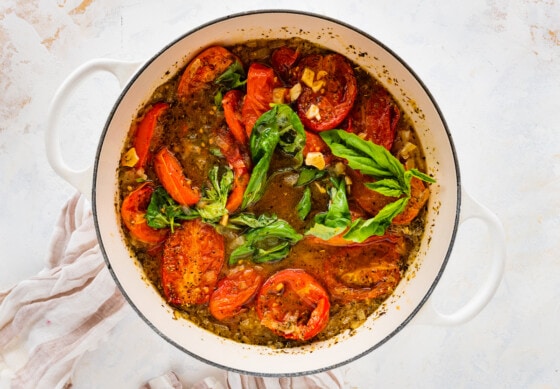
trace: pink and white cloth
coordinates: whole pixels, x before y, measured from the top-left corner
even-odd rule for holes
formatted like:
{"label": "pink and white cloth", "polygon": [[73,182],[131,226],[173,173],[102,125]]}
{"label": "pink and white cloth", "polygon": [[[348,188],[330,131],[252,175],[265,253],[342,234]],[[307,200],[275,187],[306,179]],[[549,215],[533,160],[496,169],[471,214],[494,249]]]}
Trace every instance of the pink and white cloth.
{"label": "pink and white cloth", "polygon": [[[34,277],[20,282],[9,290],[0,292],[0,385],[13,388],[68,388],[72,386],[71,380],[72,374],[82,355],[98,346],[126,314],[128,306],[106,267],[97,241],[90,204],[83,196],[76,194],[64,206],[55,227],[46,262],[46,267]],[[342,388],[346,387],[340,370],[333,370],[311,376],[274,378],[246,376],[224,371],[223,383],[213,379],[205,379],[195,384],[191,389],[255,389]],[[161,376],[148,381],[144,387],[151,389],[183,388],[180,378],[172,372],[162,372]]]}

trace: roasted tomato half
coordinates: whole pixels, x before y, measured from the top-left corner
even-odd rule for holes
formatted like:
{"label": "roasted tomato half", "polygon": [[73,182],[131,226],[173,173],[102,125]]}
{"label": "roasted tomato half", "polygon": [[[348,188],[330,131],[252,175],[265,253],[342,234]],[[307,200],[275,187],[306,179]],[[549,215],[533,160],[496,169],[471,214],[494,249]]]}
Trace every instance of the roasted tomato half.
{"label": "roasted tomato half", "polygon": [[270,104],[273,100],[273,92],[274,88],[280,85],[276,77],[273,69],[260,63],[253,63],[249,68],[247,76],[247,92],[242,105],[242,117],[247,135],[250,136],[253,127],[259,117],[270,109]]}
{"label": "roasted tomato half", "polygon": [[219,275],[225,260],[225,247],[224,238],[210,225],[198,219],[185,222],[169,236],[164,245],[162,258],[161,279],[164,296],[169,303],[180,306],[186,305],[207,303],[218,281]]}
{"label": "roasted tomato half", "polygon": [[332,129],[339,125],[346,117],[352,108],[357,94],[357,82],[352,67],[344,57],[338,54],[332,54],[324,55],[314,54],[302,58],[298,65],[300,82],[302,83],[302,91],[297,101],[297,109],[298,115],[306,128],[316,131],[322,131]]}
{"label": "roasted tomato half", "polygon": [[227,92],[222,99],[222,105],[227,126],[234,137],[241,145],[248,145],[248,137],[243,124],[241,112],[241,109],[243,101],[243,95],[241,91],[234,89]]}
{"label": "roasted tomato half", "polygon": [[218,282],[217,287],[210,297],[209,306],[210,313],[218,320],[225,320],[234,316],[243,311],[248,303],[252,301],[262,284],[264,278],[258,269],[241,265],[233,269],[223,278]]}
{"label": "roasted tomato half", "polygon": [[284,80],[290,84],[294,83],[293,82],[290,77],[292,68],[294,67],[296,63],[299,58],[299,52],[287,46],[282,46],[274,51],[271,57],[271,64],[277,74],[281,76]]}
{"label": "roasted tomato half", "polygon": [[307,340],[312,338],[325,328],[328,322],[330,305],[328,294],[315,278],[303,270],[299,269],[285,269],[274,274],[265,281],[258,294],[256,310],[261,323],[275,333],[287,339]]}
{"label": "roasted tomato half", "polygon": [[179,81],[177,92],[178,97],[185,97],[193,94],[207,87],[208,84],[212,82],[228,69],[228,67],[238,60],[237,56],[221,46],[212,46],[203,51],[199,54],[188,64]]}
{"label": "roasted tomato half", "polygon": [[154,169],[163,186],[173,199],[178,203],[182,205],[193,205],[197,203],[201,196],[199,190],[193,186],[192,181],[185,176],[183,169],[180,163],[173,153],[167,147],[162,147],[156,154],[154,158]]}
{"label": "roasted tomato half", "polygon": [[154,188],[152,184],[145,182],[125,197],[122,203],[121,210],[122,220],[132,236],[139,241],[149,244],[157,244],[163,242],[166,238],[168,234],[168,229],[154,229],[148,225],[145,216]]}
{"label": "roasted tomato half", "polygon": [[397,125],[401,115],[400,109],[386,90],[380,87],[358,97],[354,105],[350,118],[348,131],[353,132],[361,136],[365,139],[382,146],[390,151],[392,147],[395,137]]}
{"label": "roasted tomato half", "polygon": [[333,300],[342,303],[347,303],[358,300],[381,297],[387,297],[394,290],[401,278],[399,261],[404,249],[404,240],[401,236],[391,235],[385,235],[366,245],[347,247],[336,252],[324,261],[324,279]]}

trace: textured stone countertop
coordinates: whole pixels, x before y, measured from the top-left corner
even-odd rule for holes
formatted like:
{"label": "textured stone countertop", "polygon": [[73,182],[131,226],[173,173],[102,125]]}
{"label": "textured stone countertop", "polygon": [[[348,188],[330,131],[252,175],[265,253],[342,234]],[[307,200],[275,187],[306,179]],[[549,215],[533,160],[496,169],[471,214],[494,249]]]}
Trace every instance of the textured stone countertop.
{"label": "textured stone countertop", "polygon": [[[55,174],[47,162],[44,141],[45,122],[54,91],[75,68],[94,57],[144,61],[173,39],[209,20],[248,10],[276,8],[308,11],[339,19],[366,32],[387,45],[412,67],[434,96],[447,121],[457,149],[464,188],[499,217],[506,232],[507,258],[502,282],[490,303],[470,322],[452,327],[418,325],[413,321],[388,342],[371,353],[341,368],[351,387],[498,387],[551,388],[560,386],[560,301],[560,4],[557,0],[391,1],[263,1],[213,1],[77,0],[3,0],[0,6],[0,238],[0,291],[37,273],[42,268],[51,232],[61,207],[76,190]],[[187,386],[208,375],[220,376],[219,371],[183,353],[161,339],[132,312],[112,331],[98,348],[83,355],[71,378],[76,388],[137,388],[148,379],[173,368]],[[78,89],[72,112],[62,123],[64,157],[77,167],[87,167],[93,160],[99,133],[120,88],[110,75],[98,74]],[[450,309],[460,306],[478,287],[488,265],[485,229],[470,221],[461,227],[449,266],[433,295],[434,304]]]}

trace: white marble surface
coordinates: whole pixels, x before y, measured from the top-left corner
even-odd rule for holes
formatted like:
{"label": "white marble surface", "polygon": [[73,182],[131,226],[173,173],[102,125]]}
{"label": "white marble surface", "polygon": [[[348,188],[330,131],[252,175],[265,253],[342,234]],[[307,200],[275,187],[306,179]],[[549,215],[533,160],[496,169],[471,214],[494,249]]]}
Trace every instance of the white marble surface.
{"label": "white marble surface", "polygon": [[[470,322],[453,328],[410,324],[395,337],[370,354],[342,368],[351,387],[518,387],[547,388],[560,387],[560,302],[560,4],[557,0],[387,1],[236,1],[58,0],[3,0],[0,6],[0,216],[0,287],[1,291],[41,270],[51,231],[59,210],[74,190],[56,175],[48,165],[44,145],[44,124],[52,94],[70,72],[86,61],[97,57],[144,61],[175,37],[211,19],[246,10],[276,8],[304,10],[335,17],[361,29],[381,40],[412,66],[440,104],[457,146],[464,187],[502,220],[506,231],[507,257],[504,278],[492,302]],[[134,388],[169,369],[176,370],[187,387],[208,374],[220,377],[222,373],[182,353],[158,338],[132,311],[99,348],[83,356],[72,378],[76,388]],[[100,74],[81,86],[72,113],[63,124],[65,157],[78,167],[85,167],[92,161],[98,134],[119,88],[111,76]],[[450,311],[464,303],[482,281],[488,252],[484,229],[474,222],[463,225],[449,267],[434,295],[435,304]]]}

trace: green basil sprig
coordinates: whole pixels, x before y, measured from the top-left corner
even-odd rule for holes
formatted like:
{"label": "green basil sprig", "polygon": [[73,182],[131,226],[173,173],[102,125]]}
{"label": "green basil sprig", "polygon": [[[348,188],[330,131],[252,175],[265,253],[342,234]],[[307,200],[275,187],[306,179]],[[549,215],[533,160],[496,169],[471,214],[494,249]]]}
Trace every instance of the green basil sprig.
{"label": "green basil sprig", "polygon": [[201,217],[204,221],[211,223],[215,223],[219,221],[223,215],[228,213],[226,206],[228,196],[233,184],[233,171],[227,167],[220,180],[218,180],[218,166],[214,166],[209,173],[210,186],[204,190],[204,195],[194,208],[182,206],[175,202],[164,188],[160,186],[155,189],[151,196],[145,217],[148,225],[153,228],[160,229],[169,227],[173,233],[175,227],[179,226],[178,220],[190,220]]}
{"label": "green basil sprig", "polygon": [[220,88],[214,97],[214,102],[217,107],[221,107],[221,103],[224,93],[232,89],[235,89],[245,85],[247,81],[245,77],[245,72],[242,65],[239,61],[235,61],[214,81],[214,85],[215,84],[220,86]]}
{"label": "green basil sprig", "polygon": [[210,187],[206,188],[203,196],[197,205],[196,208],[202,218],[209,222],[215,222],[219,221],[221,217],[228,213],[226,206],[228,195],[233,185],[234,177],[232,170],[227,167],[219,181],[218,179],[218,166],[214,166],[209,172]]}
{"label": "green basil sprig", "polygon": [[351,216],[347,199],[344,179],[339,179],[331,178],[332,187],[329,190],[330,202],[327,211],[315,215],[314,223],[311,228],[305,234],[317,236],[325,241],[345,231],[351,222]]}
{"label": "green basil sprig", "polygon": [[[383,235],[393,219],[405,209],[411,196],[411,179],[415,177],[430,183],[435,183],[434,179],[416,169],[406,170],[399,160],[383,147],[362,139],[356,135],[342,130],[332,130],[319,133],[334,155],[346,159],[350,167],[364,174],[374,177],[376,181],[365,185],[370,189],[390,197],[398,197],[395,201],[387,205],[373,218],[366,220],[360,218],[352,222],[349,218],[343,217],[335,228],[331,227],[327,228],[329,219],[325,216],[320,217],[308,233],[318,236],[325,240],[335,235],[335,231],[341,232],[348,228],[343,237],[347,240],[355,242],[362,242],[372,235]],[[331,203],[329,208],[336,204],[331,193]],[[341,198],[340,187],[340,183],[336,195]],[[341,228],[345,221],[347,226]]]}
{"label": "green basil sprig", "polygon": [[173,233],[175,227],[180,226],[175,220],[191,220],[200,216],[196,210],[186,207],[180,205],[174,201],[164,188],[160,186],[156,188],[152,194],[145,216],[147,223],[150,227],[157,229],[165,228],[169,227]]}
{"label": "green basil sprig", "polygon": [[245,213],[230,219],[229,222],[235,228],[239,228],[244,226],[248,227],[247,231],[242,235],[244,240],[242,244],[235,248],[232,252],[229,259],[229,264],[234,265],[241,259],[246,258],[250,258],[253,262],[260,263],[275,261],[285,258],[289,253],[291,246],[302,239],[302,235],[297,233],[289,223],[282,219],[278,219],[276,215],[260,215],[258,218],[251,214]]}

